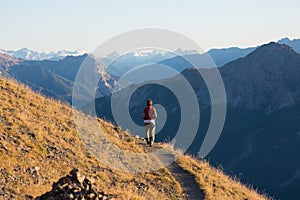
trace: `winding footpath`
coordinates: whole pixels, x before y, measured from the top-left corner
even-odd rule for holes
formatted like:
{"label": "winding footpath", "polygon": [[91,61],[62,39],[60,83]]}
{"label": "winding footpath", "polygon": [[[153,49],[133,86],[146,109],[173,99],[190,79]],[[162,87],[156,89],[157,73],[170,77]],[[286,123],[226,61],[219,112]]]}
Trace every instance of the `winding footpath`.
{"label": "winding footpath", "polygon": [[203,191],[203,190],[200,189],[196,181],[195,180],[195,176],[183,169],[175,162],[174,162],[167,167],[167,168],[171,173],[178,183],[180,184],[184,194],[186,195],[187,199],[192,200],[203,200],[205,199],[205,195]]}
{"label": "winding footpath", "polygon": [[[176,180],[180,185],[182,189],[184,198],[190,200],[203,200],[205,199],[205,195],[203,190],[198,186],[198,184],[195,179],[195,176],[182,168],[175,160],[173,163],[168,166],[167,167],[167,168]],[[137,144],[144,148],[145,151],[148,152],[160,149],[155,144],[154,147],[149,147],[146,143],[145,141],[140,140]]]}

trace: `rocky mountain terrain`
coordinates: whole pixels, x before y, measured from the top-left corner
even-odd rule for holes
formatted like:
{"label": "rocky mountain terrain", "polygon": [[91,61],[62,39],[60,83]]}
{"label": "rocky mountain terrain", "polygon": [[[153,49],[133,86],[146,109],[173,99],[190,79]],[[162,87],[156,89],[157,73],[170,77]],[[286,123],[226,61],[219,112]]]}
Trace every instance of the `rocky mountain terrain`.
{"label": "rocky mountain terrain", "polygon": [[0,64],[1,68],[0,73],[1,71],[2,76],[4,76],[7,69],[11,66],[16,64],[22,60],[20,60],[12,56],[5,54],[0,54]]}
{"label": "rocky mountain terrain", "polygon": [[285,44],[293,48],[295,52],[296,51],[298,53],[300,53],[300,39],[292,39],[292,40],[288,38],[283,38],[277,41],[277,43],[281,44]]}
{"label": "rocky mountain terrain", "polygon": [[[215,166],[222,165],[228,174],[240,174],[241,181],[248,182],[274,196],[281,199],[290,199],[294,196],[300,196],[300,193],[296,189],[300,184],[297,174],[300,167],[300,156],[297,150],[300,144],[299,135],[300,130],[298,125],[300,104],[300,55],[289,46],[272,42],[261,46],[245,57],[231,62],[219,69],[224,82],[227,101],[227,111],[225,125],[220,138],[214,149],[207,157]],[[130,100],[130,114],[136,123],[140,123],[140,113],[147,98],[152,98],[155,104],[159,104],[163,106],[167,114],[165,126],[157,135],[158,140],[163,141],[167,138],[171,140],[177,131],[180,123],[180,105],[174,94],[170,90],[160,85],[176,85],[179,77],[176,77],[137,87]],[[206,85],[196,69],[186,69],[181,74],[189,81],[197,96],[201,113],[201,119],[196,137],[189,149],[189,153],[197,153],[202,142],[210,122],[211,112],[210,98]],[[111,101],[109,97],[105,97],[96,100],[96,107],[99,116],[114,121],[110,108]],[[210,69],[200,69],[209,73]],[[129,92],[125,88],[124,95]],[[193,119],[192,112],[189,117]],[[123,92],[120,91],[120,98]]]}
{"label": "rocky mountain terrain", "polygon": [[[214,166],[222,165],[227,173],[233,175],[241,174],[240,178],[245,183],[249,183],[270,194],[281,199],[288,199],[298,194],[296,189],[300,184],[298,177],[298,170],[300,166],[300,161],[297,149],[299,145],[299,130],[298,126],[300,105],[299,77],[300,61],[299,55],[292,47],[281,44],[271,43],[262,46],[243,58],[230,62],[220,69],[225,85],[228,105],[226,122],[220,140],[208,157]],[[12,77],[45,95],[66,101],[70,103],[73,83],[80,65],[87,55],[76,57],[71,56],[59,61],[26,61],[4,54],[0,54],[0,72],[3,77]],[[140,111],[144,106],[146,98],[153,98],[154,102],[163,105],[168,115],[165,126],[157,135],[158,142],[172,139],[178,128],[180,121],[180,106],[174,95],[167,89],[156,84],[149,84],[141,87],[134,93],[130,101],[130,113],[134,121],[141,126]],[[196,94],[200,104],[201,118],[197,135],[188,151],[193,154],[199,152],[199,146],[202,142],[210,121],[210,100],[206,85],[201,77],[195,69],[184,69],[189,66],[181,66],[181,60],[177,62],[175,57],[172,61],[162,61],[176,69],[183,70],[182,74],[191,84]],[[110,94],[116,82],[93,58],[89,58],[89,62],[97,69],[102,78],[99,82],[98,93],[104,97],[96,100],[96,106],[99,116],[113,122],[114,120],[110,108]],[[176,82],[178,77],[162,80],[158,82],[162,84]],[[35,166],[27,170],[35,172]],[[287,40],[283,40],[279,43],[287,43]],[[8,136],[3,136],[4,140],[8,140]],[[292,43],[296,45],[297,39]]]}
{"label": "rocky mountain terrain", "polygon": [[[72,94],[74,82],[76,78],[77,73],[80,67],[83,62],[89,63],[89,66],[93,68],[93,71],[101,77],[98,83],[98,87],[96,89],[98,96],[103,96],[111,94],[111,92],[116,83],[115,79],[112,77],[104,70],[102,65],[93,58],[86,54],[81,56],[74,57],[70,56],[58,61],[51,61],[49,60],[39,61],[21,60],[5,54],[0,54],[0,71],[7,76],[15,79],[29,86],[34,90],[39,92],[47,96],[62,100],[71,103],[72,98]],[[85,90],[85,86],[83,85],[81,90]]]}
{"label": "rocky mountain terrain", "polygon": [[239,59],[226,65],[220,70],[226,86],[226,92],[229,105],[235,107],[240,107],[251,110],[262,110],[271,112],[278,109],[295,105],[298,102],[300,102],[300,95],[299,86],[300,82],[299,77],[300,67],[300,54],[296,53],[290,46],[284,45],[280,45],[275,43],[271,43],[261,47],[243,59]]}
{"label": "rocky mountain terrain", "polygon": [[299,118],[300,92],[300,70],[300,54],[296,53],[290,46],[271,43],[261,47],[243,59],[239,59],[224,66],[221,71],[226,89],[227,99],[229,107],[225,126],[218,145],[211,153],[210,158],[216,163],[222,163],[226,171],[236,173],[242,173],[243,180],[249,181],[260,188],[264,188],[269,193],[280,199],[290,199],[295,196],[299,196],[298,190],[293,189],[297,186],[300,186],[300,182],[295,176],[300,166],[300,161],[297,149],[300,143],[298,122]]}
{"label": "rocky mountain terrain", "polygon": [[[183,184],[182,180],[193,180],[193,187],[197,187],[204,192],[206,199],[263,199],[267,198],[226,175],[220,170],[210,166],[208,162],[197,160],[189,156],[183,155],[174,163],[180,170],[164,168],[152,172],[138,173],[129,173],[114,169],[99,162],[87,149],[80,139],[74,121],[73,112],[78,112],[73,110],[67,105],[44,97],[34,92],[26,86],[20,85],[13,81],[0,78],[0,160],[0,199],[58,199],[67,195],[69,199],[87,199],[95,195],[103,199],[111,198],[124,199],[186,199],[189,193],[186,187],[187,183]],[[99,119],[99,125],[107,136],[107,138],[121,149],[142,154],[148,151],[144,141],[135,137],[106,121]],[[185,176],[190,173],[189,179],[179,179],[178,176]],[[155,148],[164,148],[164,143],[158,143]],[[71,170],[75,168],[79,170]]]}
{"label": "rocky mountain terrain", "polygon": [[[84,61],[90,62],[91,67],[94,67],[96,72],[101,76],[97,90],[97,97],[110,95],[117,83],[117,79],[135,66],[150,63],[156,63],[166,65],[180,72],[192,66],[184,58],[191,59],[201,67],[210,68],[212,64],[207,57],[210,56],[215,63],[217,67],[221,67],[225,64],[237,59],[246,56],[257,48],[250,48],[242,49],[234,48],[216,49],[212,49],[203,54],[196,54],[198,52],[178,50],[173,53],[167,51],[166,53],[153,51],[130,53],[120,56],[116,52],[100,61],[110,66],[104,66],[94,59],[93,57],[86,54],[81,55],[79,51],[74,52],[60,51],[56,53],[64,56],[59,59],[53,59],[46,57],[42,59],[35,59],[34,55],[42,56],[37,52],[26,49],[22,49],[18,51],[10,51],[0,50],[0,73],[8,77],[11,77],[19,81],[28,85],[33,89],[40,92],[45,95],[71,103],[72,88],[79,68]],[[298,44],[296,39],[292,41],[287,38],[279,41],[281,43],[292,45],[294,50],[298,50]],[[160,77],[160,72],[153,71],[153,73]],[[175,56],[178,52],[182,57]],[[54,51],[50,54],[56,55]],[[24,54],[31,56],[20,56]],[[85,89],[84,84],[81,89]]]}

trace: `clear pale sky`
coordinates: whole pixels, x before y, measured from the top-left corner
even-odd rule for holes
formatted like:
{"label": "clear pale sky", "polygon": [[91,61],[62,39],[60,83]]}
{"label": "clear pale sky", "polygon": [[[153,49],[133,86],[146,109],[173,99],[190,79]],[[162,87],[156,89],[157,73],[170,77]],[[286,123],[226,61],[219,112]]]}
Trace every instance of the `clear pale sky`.
{"label": "clear pale sky", "polygon": [[123,32],[141,28],[160,28],[169,29],[184,34],[195,41],[206,50],[213,48],[236,46],[243,47],[254,46],[287,37],[292,38],[300,38],[300,0],[287,0],[283,1],[275,0],[254,0],[250,1],[236,0],[145,0],[109,0],[105,1],[95,0],[78,1],[74,0],[0,0],[0,48],[11,50],[16,50],[24,47],[38,51],[68,49],[66,50],[82,49],[88,51],[92,51],[100,44],[113,36]]}

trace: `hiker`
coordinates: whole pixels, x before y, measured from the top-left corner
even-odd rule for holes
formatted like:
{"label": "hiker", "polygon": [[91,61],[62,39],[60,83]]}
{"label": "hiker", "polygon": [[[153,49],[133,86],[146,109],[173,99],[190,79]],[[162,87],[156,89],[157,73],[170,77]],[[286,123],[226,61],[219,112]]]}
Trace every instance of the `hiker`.
{"label": "hiker", "polygon": [[151,147],[153,146],[155,137],[155,121],[157,117],[157,113],[155,108],[151,105],[153,105],[153,103],[151,99],[148,99],[147,102],[147,107],[145,107],[143,111],[142,116],[144,120],[144,124],[146,135],[146,140],[147,144]]}

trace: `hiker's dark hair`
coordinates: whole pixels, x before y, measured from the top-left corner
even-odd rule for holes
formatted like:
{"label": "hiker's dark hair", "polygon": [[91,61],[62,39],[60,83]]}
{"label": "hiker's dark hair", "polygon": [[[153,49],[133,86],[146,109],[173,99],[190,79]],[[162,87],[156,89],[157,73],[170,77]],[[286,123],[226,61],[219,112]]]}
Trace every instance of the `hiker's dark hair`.
{"label": "hiker's dark hair", "polygon": [[152,106],[153,103],[151,99],[148,99],[147,102],[147,106]]}

